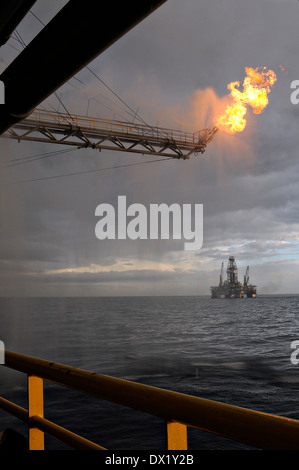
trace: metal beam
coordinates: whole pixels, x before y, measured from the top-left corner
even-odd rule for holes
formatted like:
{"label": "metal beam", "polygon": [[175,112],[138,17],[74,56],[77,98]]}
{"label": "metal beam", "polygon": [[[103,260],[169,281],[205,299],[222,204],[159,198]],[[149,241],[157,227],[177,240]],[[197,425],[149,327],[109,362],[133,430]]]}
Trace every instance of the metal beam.
{"label": "metal beam", "polygon": [[65,6],[44,28],[5,70],[0,77],[5,86],[5,104],[0,106],[0,135],[12,125],[28,116],[36,107],[65,82],[150,14],[168,0],[143,0],[130,5],[130,2],[121,2],[114,0],[99,1],[95,0],[70,0]]}
{"label": "metal beam", "polygon": [[1,0],[0,7],[0,46],[4,45],[8,40],[15,29],[25,16],[37,0]]}
{"label": "metal beam", "polygon": [[80,148],[91,148],[101,150],[115,150],[123,152],[188,159],[191,154],[203,153],[216,132],[217,128],[200,130],[194,133],[151,126],[134,123],[81,116],[36,109],[29,117],[15,124],[1,136],[21,141],[22,140],[68,145]]}

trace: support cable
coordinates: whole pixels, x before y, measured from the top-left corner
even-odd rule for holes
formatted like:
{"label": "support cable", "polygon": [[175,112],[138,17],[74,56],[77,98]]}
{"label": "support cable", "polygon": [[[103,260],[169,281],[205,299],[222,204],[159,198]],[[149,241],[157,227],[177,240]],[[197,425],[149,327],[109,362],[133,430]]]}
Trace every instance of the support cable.
{"label": "support cable", "polygon": [[91,173],[96,172],[100,172],[115,169],[127,167],[147,164],[164,161],[169,160],[173,160],[173,157],[168,157],[170,158],[166,158],[151,160],[143,162],[138,162],[129,164],[117,165],[112,167],[108,167],[97,169],[80,171],[57,175],[43,177],[27,180],[15,181],[17,182],[10,183],[10,185],[14,185],[19,184],[34,182],[46,180],[59,178],[78,175]]}

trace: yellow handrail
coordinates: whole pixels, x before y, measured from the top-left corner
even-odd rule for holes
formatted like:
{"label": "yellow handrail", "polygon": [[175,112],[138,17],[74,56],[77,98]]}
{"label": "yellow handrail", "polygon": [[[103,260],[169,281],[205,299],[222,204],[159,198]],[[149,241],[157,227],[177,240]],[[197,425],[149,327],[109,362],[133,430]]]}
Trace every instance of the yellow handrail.
{"label": "yellow handrail", "polygon": [[[163,418],[167,422],[168,439],[168,449],[175,450],[181,450],[186,449],[186,426],[194,427],[263,449],[299,449],[299,421],[197,397],[112,377],[24,355],[6,350],[4,366],[26,373],[29,377],[38,377],[70,388],[84,393]],[[28,404],[35,415],[26,414],[26,410],[21,411],[17,408],[17,414],[28,418],[29,428],[35,428],[47,433],[63,441],[64,435],[62,428],[56,429],[54,423],[47,422],[42,416],[41,395],[41,388],[39,382],[37,394],[32,390],[28,400],[34,400],[35,404]],[[5,400],[1,398],[0,407],[12,412],[13,405],[8,405]],[[32,449],[32,443],[29,438],[29,445]],[[99,450],[105,448],[98,446]],[[65,431],[65,437],[69,431]]]}

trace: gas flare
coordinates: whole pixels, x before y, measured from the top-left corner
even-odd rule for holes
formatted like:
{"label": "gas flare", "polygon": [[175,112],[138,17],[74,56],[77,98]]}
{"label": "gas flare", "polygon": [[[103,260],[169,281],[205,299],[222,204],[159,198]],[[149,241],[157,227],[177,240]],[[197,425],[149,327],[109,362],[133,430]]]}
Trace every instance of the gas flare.
{"label": "gas flare", "polygon": [[246,76],[243,82],[243,92],[239,90],[240,84],[238,81],[232,82],[227,86],[230,91],[230,96],[232,97],[233,101],[232,105],[227,106],[223,114],[217,120],[216,126],[220,129],[232,134],[234,133],[243,131],[246,125],[246,121],[245,117],[248,106],[251,106],[255,114],[259,114],[264,110],[268,103],[268,95],[277,79],[276,74],[271,70],[267,70],[266,67],[258,68],[254,69],[249,67],[245,67]]}

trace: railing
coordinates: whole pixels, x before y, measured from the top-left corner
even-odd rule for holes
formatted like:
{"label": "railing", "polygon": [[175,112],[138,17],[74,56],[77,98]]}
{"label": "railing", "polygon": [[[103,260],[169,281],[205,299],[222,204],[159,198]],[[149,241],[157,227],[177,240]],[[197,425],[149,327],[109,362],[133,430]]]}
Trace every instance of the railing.
{"label": "railing", "polygon": [[43,415],[44,408],[43,401],[43,380],[50,381],[90,395],[163,418],[167,424],[167,450],[187,450],[187,430],[188,426],[223,436],[258,448],[270,450],[276,449],[293,450],[299,450],[299,421],[264,413],[184,394],[95,373],[80,369],[12,352],[6,350],[4,366],[28,374],[28,410],[0,397],[0,407],[28,424],[29,450],[44,450],[44,432],[75,449],[106,450],[105,448],[73,433],[45,419]]}
{"label": "railing", "polygon": [[213,135],[215,131],[209,129],[205,129],[194,132],[187,132],[143,124],[119,121],[73,114],[71,115],[66,113],[53,111],[46,111],[37,107],[24,122],[32,120],[62,126],[68,125],[90,130],[108,132],[117,134],[119,133],[124,135],[170,139],[177,142],[193,145],[207,141],[210,135]]}
{"label": "railing", "polygon": [[218,129],[215,127],[211,129],[202,129],[192,133],[141,124],[104,119],[36,109],[26,118],[10,127],[8,131],[3,133],[0,137],[11,138],[19,141],[26,140],[26,141],[68,145],[79,148],[90,148],[100,150],[112,150],[179,159],[189,159],[192,154],[204,153],[208,144],[212,141]]}

